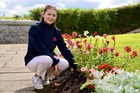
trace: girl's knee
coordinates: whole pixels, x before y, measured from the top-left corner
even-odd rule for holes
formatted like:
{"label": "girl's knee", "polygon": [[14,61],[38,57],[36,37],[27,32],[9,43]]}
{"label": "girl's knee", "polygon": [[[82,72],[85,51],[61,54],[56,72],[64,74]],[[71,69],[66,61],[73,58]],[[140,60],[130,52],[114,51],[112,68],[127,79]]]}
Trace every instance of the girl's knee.
{"label": "girl's knee", "polygon": [[47,56],[43,56],[42,59],[42,61],[40,61],[40,65],[48,67],[51,67],[53,62],[54,61],[50,58],[52,57]]}
{"label": "girl's knee", "polygon": [[69,66],[69,64],[67,60],[63,59],[62,58],[58,64],[58,67],[60,71],[66,70]]}

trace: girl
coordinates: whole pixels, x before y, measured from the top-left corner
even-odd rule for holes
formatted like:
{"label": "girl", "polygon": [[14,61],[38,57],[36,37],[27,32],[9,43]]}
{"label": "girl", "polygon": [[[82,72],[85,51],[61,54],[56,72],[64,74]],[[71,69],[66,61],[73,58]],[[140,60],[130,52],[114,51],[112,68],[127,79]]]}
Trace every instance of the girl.
{"label": "girl", "polygon": [[[72,54],[68,48],[67,48],[66,44],[63,39],[63,38],[59,29],[55,27],[55,23],[57,16],[57,10],[54,6],[48,5],[45,8],[43,13],[42,14],[42,18],[41,22],[35,24],[30,27],[28,34],[29,37],[27,54],[25,56],[25,64],[29,70],[30,70],[36,73],[35,74],[32,79],[34,87],[37,89],[41,89],[45,88],[42,86],[45,85],[49,84],[49,79],[51,80],[59,73],[67,69],[69,65],[75,70],[77,70],[77,66],[78,65],[74,64],[74,58]],[[60,58],[55,56],[54,54],[54,50],[56,46],[58,47],[64,58]]]}

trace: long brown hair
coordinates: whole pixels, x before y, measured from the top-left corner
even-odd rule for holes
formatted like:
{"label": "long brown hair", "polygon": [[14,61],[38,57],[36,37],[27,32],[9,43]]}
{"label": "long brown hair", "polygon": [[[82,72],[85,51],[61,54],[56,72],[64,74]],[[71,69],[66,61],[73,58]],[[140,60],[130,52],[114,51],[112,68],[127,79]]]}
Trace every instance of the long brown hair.
{"label": "long brown hair", "polygon": [[[51,5],[46,5],[43,12],[45,13],[48,9],[53,9],[57,11],[58,12],[57,8]],[[57,27],[56,26],[56,20],[55,22],[50,25]],[[44,19],[42,16],[41,21],[41,22],[45,20]]]}

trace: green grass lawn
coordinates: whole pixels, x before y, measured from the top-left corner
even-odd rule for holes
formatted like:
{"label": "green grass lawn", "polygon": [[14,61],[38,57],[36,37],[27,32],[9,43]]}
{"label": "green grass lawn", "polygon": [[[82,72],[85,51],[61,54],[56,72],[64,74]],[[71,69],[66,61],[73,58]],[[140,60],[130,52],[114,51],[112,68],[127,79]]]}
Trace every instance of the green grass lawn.
{"label": "green grass lawn", "polygon": [[[128,64],[130,65],[126,65],[126,69],[131,71],[132,70],[133,71],[137,69],[139,69],[140,71],[140,56],[139,58],[140,50],[140,41],[139,36],[140,38],[140,33],[135,33],[137,34],[125,34],[115,35],[116,39],[116,43],[115,47],[116,45],[115,51],[118,51],[120,54],[120,59],[119,60],[123,62],[123,60],[127,59],[124,57],[128,57],[128,54],[124,49],[125,46],[130,46],[133,52],[133,50],[134,50],[138,52],[138,57],[137,57],[133,59],[128,59]],[[110,40],[111,36],[106,37],[108,38],[111,42],[111,40]],[[122,63],[117,63],[120,64]]]}
{"label": "green grass lawn", "polygon": [[5,20],[3,19],[8,20],[15,20],[15,18],[13,17],[6,17],[0,16],[0,20]]}
{"label": "green grass lawn", "polygon": [[[116,39],[116,46],[115,44],[116,48],[115,50],[117,51],[121,51],[119,52],[124,54],[125,53],[124,48],[125,46],[129,46],[133,49],[131,50],[136,50],[139,54],[140,52],[140,41],[139,36],[140,38],[140,33],[136,33],[138,34],[127,34],[115,35]],[[111,40],[111,36],[108,36],[107,39],[111,41],[112,41],[111,43],[110,41],[110,47],[113,42],[114,41]]]}
{"label": "green grass lawn", "polygon": [[3,17],[5,16],[0,16],[0,20],[29,20],[31,19],[26,19],[22,17],[18,18],[11,17],[7,16]]}

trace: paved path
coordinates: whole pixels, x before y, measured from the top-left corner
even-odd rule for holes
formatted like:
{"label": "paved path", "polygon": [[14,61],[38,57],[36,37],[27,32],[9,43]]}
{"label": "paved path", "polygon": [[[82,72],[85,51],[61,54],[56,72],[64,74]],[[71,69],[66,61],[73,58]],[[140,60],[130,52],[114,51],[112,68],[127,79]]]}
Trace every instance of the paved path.
{"label": "paved path", "polygon": [[0,44],[0,93],[36,93],[33,90],[35,89],[33,88],[31,79],[34,73],[33,73],[26,68],[24,64],[24,56],[26,52],[27,48],[27,44]]}

